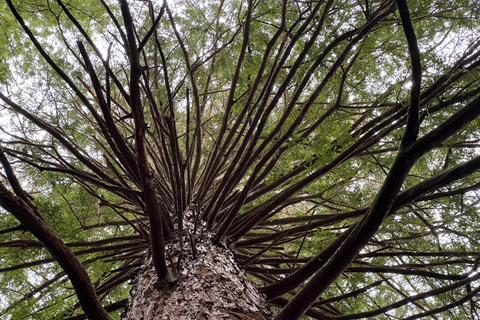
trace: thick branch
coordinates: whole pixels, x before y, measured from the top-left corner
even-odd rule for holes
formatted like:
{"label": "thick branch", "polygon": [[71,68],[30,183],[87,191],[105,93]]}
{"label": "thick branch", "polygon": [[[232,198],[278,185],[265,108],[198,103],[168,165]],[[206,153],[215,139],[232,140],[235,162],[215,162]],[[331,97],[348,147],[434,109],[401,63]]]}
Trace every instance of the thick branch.
{"label": "thick branch", "polygon": [[159,280],[167,279],[168,282],[172,282],[171,275],[166,264],[162,217],[156,195],[155,188],[154,175],[148,162],[145,144],[145,123],[140,93],[140,65],[134,30],[134,27],[128,4],[126,0],[120,0],[121,8],[126,30],[128,42],[128,52],[130,59],[130,88],[131,106],[135,124],[135,137],[137,156],[143,188],[144,198],[147,213],[150,223],[150,235],[152,243],[152,251],[154,264]]}
{"label": "thick branch", "polygon": [[89,277],[82,265],[71,251],[64,245],[62,241],[36,213],[36,209],[32,207],[20,198],[11,193],[3,184],[0,184],[0,205],[18,219],[47,249],[53,257],[64,270],[68,276],[73,286],[84,311],[90,320],[111,320],[111,318],[101,305],[97,297]]}
{"label": "thick branch", "polygon": [[396,0],[397,5],[400,15],[402,21],[402,25],[406,36],[412,65],[412,81],[410,103],[406,130],[402,140],[402,147],[416,140],[419,129],[419,115],[420,97],[421,79],[422,75],[420,53],[418,46],[417,41],[410,17],[410,16],[406,0]]}

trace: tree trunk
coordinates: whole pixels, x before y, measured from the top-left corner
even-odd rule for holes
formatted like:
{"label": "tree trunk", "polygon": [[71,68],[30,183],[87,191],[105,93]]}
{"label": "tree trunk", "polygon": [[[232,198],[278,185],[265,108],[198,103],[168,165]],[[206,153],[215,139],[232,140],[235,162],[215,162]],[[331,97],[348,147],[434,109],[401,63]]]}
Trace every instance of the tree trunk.
{"label": "tree trunk", "polygon": [[[165,282],[160,282],[154,270],[151,252],[147,253],[139,272],[122,318],[124,320],[177,320],[203,319],[207,320],[246,319],[260,320],[273,318],[273,314],[270,310],[264,298],[253,283],[239,267],[231,249],[213,244],[212,239],[213,235],[206,232],[197,231],[195,236],[184,235],[182,241],[185,245],[181,254],[179,238],[167,245],[168,251],[175,253],[174,258],[168,258],[171,269],[175,269],[181,255],[180,269],[177,284],[172,288]],[[193,231],[193,224],[185,220],[189,230]],[[176,266],[172,268],[172,263]]]}

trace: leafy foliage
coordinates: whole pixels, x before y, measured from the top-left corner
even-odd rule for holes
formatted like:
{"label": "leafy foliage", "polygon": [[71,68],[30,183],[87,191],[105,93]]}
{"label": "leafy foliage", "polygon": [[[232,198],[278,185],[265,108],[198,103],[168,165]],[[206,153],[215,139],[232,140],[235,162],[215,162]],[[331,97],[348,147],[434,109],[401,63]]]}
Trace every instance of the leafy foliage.
{"label": "leafy foliage", "polygon": [[[475,1],[407,1],[376,1],[129,1],[84,1],[8,0],[0,5],[0,44],[1,154],[5,175],[1,176],[0,219],[0,318],[77,319],[89,316],[85,306],[99,302],[118,319],[147,249],[152,247],[157,275],[168,282],[171,274],[164,241],[176,241],[178,235],[193,232],[182,227],[189,213],[216,234],[215,242],[231,245],[240,263],[280,312],[278,318],[367,319],[465,319],[478,317],[479,205],[478,117],[480,108],[480,70],[479,27],[480,9]],[[89,277],[76,281],[62,263],[78,263]],[[82,295],[78,287],[93,288]],[[61,256],[52,249],[63,247]]]}

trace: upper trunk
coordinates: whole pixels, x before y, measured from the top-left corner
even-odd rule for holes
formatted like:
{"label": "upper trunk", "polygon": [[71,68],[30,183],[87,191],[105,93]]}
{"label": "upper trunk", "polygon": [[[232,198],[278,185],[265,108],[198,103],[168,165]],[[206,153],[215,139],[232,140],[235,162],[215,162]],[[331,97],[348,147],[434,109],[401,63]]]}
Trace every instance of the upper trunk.
{"label": "upper trunk", "polygon": [[[231,250],[212,243],[212,235],[206,232],[197,230],[196,234],[192,237],[195,247],[192,254],[192,240],[188,235],[183,235],[183,243],[189,243],[180,255],[180,245],[178,241],[167,244],[168,251],[174,253],[174,257],[169,261],[170,269],[175,269],[181,254],[180,270],[178,276],[179,282],[171,289],[166,282],[160,282],[154,270],[151,253],[147,254],[137,278],[136,282],[132,289],[123,320],[178,319],[186,320],[197,319],[270,319],[272,315],[264,298],[259,292],[254,284],[239,267]],[[186,229],[194,230],[192,224],[186,221]],[[171,267],[172,261],[175,266]]]}

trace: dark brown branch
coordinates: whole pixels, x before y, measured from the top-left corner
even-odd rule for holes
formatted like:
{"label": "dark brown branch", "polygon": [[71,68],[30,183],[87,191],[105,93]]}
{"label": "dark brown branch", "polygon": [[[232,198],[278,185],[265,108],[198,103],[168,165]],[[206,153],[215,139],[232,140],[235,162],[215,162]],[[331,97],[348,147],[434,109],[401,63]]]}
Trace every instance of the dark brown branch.
{"label": "dark brown branch", "polygon": [[402,141],[402,146],[405,146],[414,141],[415,141],[418,135],[419,127],[419,116],[420,98],[421,80],[422,76],[420,52],[418,46],[417,41],[410,17],[410,16],[406,0],[396,0],[397,5],[400,15],[404,32],[407,40],[412,66],[412,79],[410,103],[408,111],[408,117],[406,129]]}
{"label": "dark brown branch", "polygon": [[[400,150],[380,191],[361,222],[355,226],[352,232],[337,251],[312,279],[291,301],[282,311],[278,317],[297,319],[312,304],[316,297],[320,294],[347,268],[359,251],[375,233],[393,206],[396,195],[399,191],[408,171],[419,158],[474,119],[480,115],[480,97],[478,97],[439,126],[409,146]],[[475,163],[473,167],[478,170]],[[476,162],[480,161],[477,157]]]}
{"label": "dark brown branch", "polygon": [[145,144],[145,123],[139,85],[140,81],[140,66],[133,23],[130,11],[126,0],[121,0],[121,9],[126,31],[128,43],[128,53],[130,60],[130,94],[131,100],[130,104],[134,118],[135,124],[135,137],[137,156],[140,174],[142,181],[143,191],[147,214],[150,222],[150,234],[152,245],[152,253],[155,269],[160,280],[166,279],[169,283],[176,282],[168,269],[166,263],[162,216],[160,212],[160,207],[157,200],[153,173],[148,162]]}
{"label": "dark brown branch", "polygon": [[[105,306],[105,310],[110,313],[119,309],[125,308],[128,299],[124,299],[122,300]],[[80,320],[87,319],[86,315],[84,314],[80,315],[78,315],[73,317],[65,318],[62,319],[64,320]]]}
{"label": "dark brown branch", "polygon": [[153,23],[152,27],[149,30],[142,41],[141,41],[139,46],[138,47],[138,52],[141,52],[143,48],[149,39],[155,31],[157,27],[159,22],[162,17],[165,10],[165,2],[164,2],[161,8],[160,12],[157,17]]}
{"label": "dark brown branch", "polygon": [[96,295],[89,277],[82,265],[71,251],[63,244],[61,240],[35,212],[36,209],[32,208],[20,198],[14,195],[0,183],[0,205],[18,219],[46,248],[63,269],[68,276],[75,290],[84,311],[91,320],[111,320],[111,318],[101,305]]}
{"label": "dark brown branch", "polygon": [[116,126],[107,103],[104,98],[102,88],[97,76],[94,68],[82,43],[78,40],[77,44],[79,47],[81,55],[84,60],[94,88],[97,99],[102,110],[107,131],[105,132],[105,136],[110,146],[122,163],[134,177],[138,177],[137,165],[131,149],[127,144],[123,135],[121,135]]}
{"label": "dark brown branch", "polygon": [[[70,20],[77,28],[93,49],[102,62],[102,63],[107,71],[108,76],[112,78],[114,82],[122,94],[127,103],[129,102],[129,97],[123,86],[109,66],[108,61],[105,60],[100,53],[100,52],[90,37],[83,28],[75,17],[71,13],[66,7],[61,0],[56,0],[60,6],[64,11]],[[105,3],[104,5],[111,18],[114,23],[117,22],[111,13],[108,7]],[[103,0],[102,1],[103,4]]]}
{"label": "dark brown branch", "polygon": [[[459,288],[480,278],[480,273],[449,285],[408,297],[389,305],[372,311],[368,311],[360,313],[349,315],[340,316],[333,318],[336,320],[342,320],[359,319],[371,317],[382,314],[388,311],[402,306],[410,303],[447,292],[451,291],[457,288]],[[470,292],[466,297],[469,297],[465,300],[460,303],[463,303],[473,296]],[[480,287],[473,291],[471,292],[476,292],[480,291]]]}

